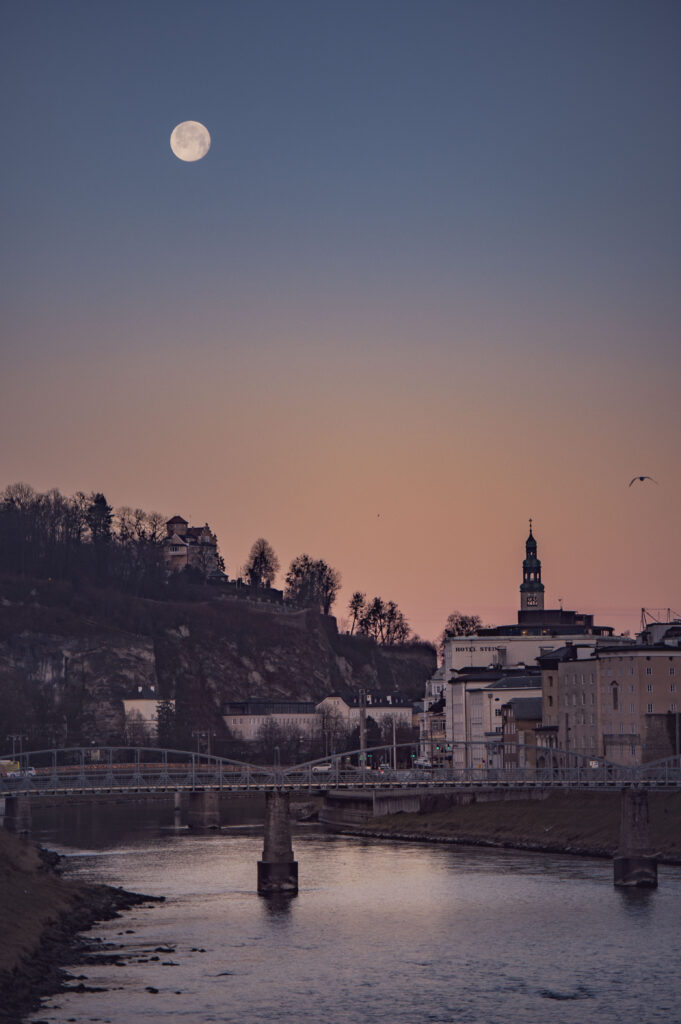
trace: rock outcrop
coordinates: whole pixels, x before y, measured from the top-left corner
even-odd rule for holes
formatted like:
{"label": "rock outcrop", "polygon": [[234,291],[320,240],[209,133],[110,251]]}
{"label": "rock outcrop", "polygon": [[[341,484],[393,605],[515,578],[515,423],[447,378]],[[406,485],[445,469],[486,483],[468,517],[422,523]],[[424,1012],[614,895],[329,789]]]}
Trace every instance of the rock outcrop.
{"label": "rock outcrop", "polygon": [[377,692],[399,691],[414,699],[422,694],[424,683],[436,666],[433,646],[422,643],[402,648],[382,648],[365,638],[340,635],[333,617],[206,594],[207,599],[180,603],[131,598],[108,591],[81,592],[62,584],[36,583],[29,591],[0,581],[0,703],[13,718],[6,731],[18,731],[17,722],[29,716],[45,723],[45,742],[64,743],[64,721],[70,738],[95,737],[99,743],[116,742],[123,732],[123,700],[141,694],[175,701],[178,713],[220,731],[225,702],[253,697],[317,700],[334,691],[350,697],[361,688]]}

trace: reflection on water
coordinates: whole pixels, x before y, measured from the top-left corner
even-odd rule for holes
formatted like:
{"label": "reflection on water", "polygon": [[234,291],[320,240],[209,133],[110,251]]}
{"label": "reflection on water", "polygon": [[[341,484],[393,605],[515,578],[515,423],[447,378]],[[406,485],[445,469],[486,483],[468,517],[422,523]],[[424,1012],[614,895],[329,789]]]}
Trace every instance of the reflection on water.
{"label": "reflection on water", "polygon": [[86,975],[85,986],[108,991],[61,994],[48,1002],[35,1019],[64,1024],[67,1020],[158,1024],[170,1020],[264,1024],[283,1021],[334,1024],[413,1024],[420,1021],[481,1024],[580,1024],[584,1022],[667,1023],[680,1020],[669,956],[675,947],[681,902],[681,869],[661,867],[658,891],[624,892],[613,888],[611,862],[504,851],[382,842],[326,836],[314,827],[298,828],[293,841],[302,884],[298,898],[264,899],[256,896],[256,862],[262,851],[262,806],[244,803],[231,809],[227,832],[194,836],[176,828],[172,806],[116,807],[96,816],[61,809],[37,821],[43,842],[69,851],[69,874],[168,897],[165,904],[139,908],[92,931],[118,963],[94,962],[73,972]]}

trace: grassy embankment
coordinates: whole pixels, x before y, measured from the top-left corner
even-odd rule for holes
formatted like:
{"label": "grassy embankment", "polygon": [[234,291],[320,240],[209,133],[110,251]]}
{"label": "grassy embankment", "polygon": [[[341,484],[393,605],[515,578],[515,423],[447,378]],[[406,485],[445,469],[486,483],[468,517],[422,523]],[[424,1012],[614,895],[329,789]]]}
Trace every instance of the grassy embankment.
{"label": "grassy embankment", "polygon": [[[612,856],[619,844],[620,812],[620,793],[593,793],[553,792],[544,800],[482,802],[423,813],[402,813],[373,819],[362,829],[362,833],[392,838],[487,845],[604,856]],[[649,793],[649,807],[652,849],[666,862],[681,863],[681,792]]]}
{"label": "grassy embankment", "polygon": [[58,968],[73,952],[75,934],[88,928],[96,921],[114,917],[120,910],[150,899],[106,886],[77,884],[64,879],[55,870],[53,860],[33,842],[0,829],[0,918],[3,923],[0,932],[0,1021],[17,1022],[29,1010],[36,1007],[41,995],[59,989],[67,976]]}

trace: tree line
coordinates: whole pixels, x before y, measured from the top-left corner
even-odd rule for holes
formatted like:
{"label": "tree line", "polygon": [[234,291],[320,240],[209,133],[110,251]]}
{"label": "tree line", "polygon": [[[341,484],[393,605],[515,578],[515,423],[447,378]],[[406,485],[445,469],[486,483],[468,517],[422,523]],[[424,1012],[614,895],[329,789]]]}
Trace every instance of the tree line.
{"label": "tree line", "polygon": [[123,506],[115,511],[101,492],[64,496],[56,488],[41,494],[28,485],[21,483],[8,486],[0,495],[0,564],[5,572],[23,576],[116,585],[126,590],[153,595],[164,583],[163,557],[160,543],[165,533],[163,515]]}
{"label": "tree line", "polygon": [[[114,509],[101,491],[64,496],[56,488],[41,494],[25,483],[8,485],[0,495],[0,565],[5,572],[22,576],[55,579],[113,587],[147,597],[188,597],[192,585],[205,582],[205,574],[193,566],[168,578],[164,562],[162,542],[166,536],[166,516],[125,505]],[[339,571],[324,561],[304,553],[293,558],[284,576],[284,599],[295,608],[311,608],[330,615],[343,581]],[[390,646],[419,641],[396,602],[355,591],[348,604],[348,632],[370,638],[379,645]],[[272,587],[280,571],[280,562],[271,544],[262,536],[255,541],[240,572],[248,585],[255,589]],[[451,613],[440,638],[440,650],[447,636],[476,632],[481,624],[480,617]],[[218,568],[224,572],[224,560],[218,555]]]}
{"label": "tree line", "polygon": [[[102,492],[81,492],[68,497],[55,488],[42,494],[23,482],[7,486],[0,494],[0,566],[7,573],[25,577],[51,579],[113,587],[145,597],[191,596],[188,592],[192,585],[206,582],[200,567],[191,567],[168,578],[164,562],[162,542],[166,536],[166,517],[159,513],[123,506],[114,509]],[[304,553],[293,558],[285,575],[284,597],[289,604],[301,608],[312,608],[329,615],[342,583],[340,572],[325,561]],[[272,587],[280,570],[280,562],[270,543],[264,538],[257,538],[240,573],[246,582],[254,589]],[[380,642],[394,642],[395,630],[367,631]],[[224,560],[218,555],[218,568],[224,572]]]}

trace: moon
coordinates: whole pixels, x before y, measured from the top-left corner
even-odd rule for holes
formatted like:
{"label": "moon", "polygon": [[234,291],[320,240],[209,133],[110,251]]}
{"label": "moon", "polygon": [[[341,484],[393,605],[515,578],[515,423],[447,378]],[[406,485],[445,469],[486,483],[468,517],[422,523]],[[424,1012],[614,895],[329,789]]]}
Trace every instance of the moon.
{"label": "moon", "polygon": [[206,127],[198,121],[184,121],[176,126],[173,130],[170,137],[170,144],[172,151],[177,158],[186,162],[193,162],[202,159],[207,153],[211,144],[211,137]]}

